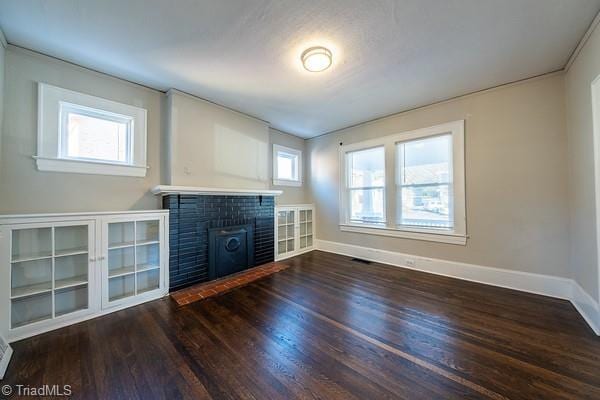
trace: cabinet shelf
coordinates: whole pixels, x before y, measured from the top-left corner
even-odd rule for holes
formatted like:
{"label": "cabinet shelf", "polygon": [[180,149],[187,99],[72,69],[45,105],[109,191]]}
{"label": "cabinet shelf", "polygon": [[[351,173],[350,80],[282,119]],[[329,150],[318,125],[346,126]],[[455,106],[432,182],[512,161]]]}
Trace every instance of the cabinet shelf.
{"label": "cabinet shelf", "polygon": [[161,243],[160,242],[156,240],[142,240],[136,242],[136,246],[147,246],[157,244]]}
{"label": "cabinet shelf", "polygon": [[57,280],[56,279],[55,288],[58,289],[63,289],[68,288],[85,285],[89,282],[88,281],[87,275],[80,275],[82,276],[78,276]]}
{"label": "cabinet shelf", "polygon": [[159,265],[147,264],[144,265],[139,265],[136,270],[136,272],[142,272],[149,271],[157,269],[161,269]]}
{"label": "cabinet shelf", "polygon": [[126,266],[128,267],[124,267],[116,269],[109,270],[109,278],[114,278],[132,274],[136,272],[134,266]]}
{"label": "cabinet shelf", "polygon": [[40,283],[29,285],[12,288],[12,292],[11,299],[16,299],[35,295],[52,291],[52,282],[43,282],[45,283]]}
{"label": "cabinet shelf", "polygon": [[87,254],[88,252],[87,246],[86,248],[73,249],[58,251],[56,251],[55,256],[56,257],[65,257],[78,255]]}
{"label": "cabinet shelf", "polygon": [[52,254],[47,256],[25,256],[12,259],[11,262],[13,264],[26,262],[33,261],[43,260],[47,259],[51,259],[53,258]]}
{"label": "cabinet shelf", "polygon": [[107,248],[110,250],[117,249],[121,249],[125,248],[134,247],[135,243],[136,242],[131,241],[129,242],[124,242],[112,244]]}

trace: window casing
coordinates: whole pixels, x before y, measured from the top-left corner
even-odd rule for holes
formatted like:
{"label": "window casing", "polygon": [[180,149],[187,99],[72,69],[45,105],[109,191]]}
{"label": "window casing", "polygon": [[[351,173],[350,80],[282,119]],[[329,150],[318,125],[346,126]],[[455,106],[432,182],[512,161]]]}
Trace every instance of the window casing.
{"label": "window casing", "polygon": [[146,110],[136,107],[40,83],[38,102],[38,155],[34,157],[37,161],[38,170],[44,171],[65,172],[142,177],[146,175]]}
{"label": "window casing", "polygon": [[274,144],[273,147],[273,184],[279,186],[302,186],[302,151]]}
{"label": "window casing", "polygon": [[[462,120],[427,128],[388,136],[364,142],[341,146],[340,161],[342,174],[340,196],[340,230],[355,232],[457,244],[466,244],[465,188],[464,179],[464,122]],[[368,191],[380,192],[383,200],[378,200],[377,206],[383,208],[376,219],[363,212],[357,219],[355,191]],[[369,166],[378,165],[378,179],[376,185],[362,182],[362,187],[355,182],[356,171],[364,175],[354,160],[360,154],[372,154]],[[363,204],[370,207],[373,203],[372,199],[365,202],[363,197]]]}

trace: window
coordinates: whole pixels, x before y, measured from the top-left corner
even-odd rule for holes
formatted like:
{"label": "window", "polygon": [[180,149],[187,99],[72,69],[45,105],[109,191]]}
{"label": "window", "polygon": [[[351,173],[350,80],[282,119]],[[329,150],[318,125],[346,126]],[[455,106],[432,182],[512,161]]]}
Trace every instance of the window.
{"label": "window", "polygon": [[452,182],[451,175],[452,151],[451,134],[444,135],[396,143],[396,152],[399,182],[397,192],[397,225],[451,229],[453,225],[453,210],[451,206],[451,198]]}
{"label": "window", "polygon": [[365,142],[342,146],[341,153],[343,177],[340,204],[340,226],[343,231],[347,231],[458,244],[466,244],[465,192],[464,187],[464,120],[385,137]]}
{"label": "window", "polygon": [[273,184],[283,186],[301,186],[302,182],[302,152],[298,150],[278,145],[273,145]]}
{"label": "window", "polygon": [[134,176],[143,177],[146,173],[146,110],[96,97],[87,95],[40,83],[39,90],[38,154],[36,157],[39,170],[96,174]]}
{"label": "window", "polygon": [[133,118],[92,109],[62,102],[60,106],[61,124],[61,158],[71,158],[85,160],[94,160],[129,164],[131,160],[131,150]]}
{"label": "window", "polygon": [[369,149],[351,152],[347,153],[348,173],[348,177],[349,217],[351,222],[360,223],[383,224],[386,218],[384,205],[385,201],[385,159],[383,146]]}

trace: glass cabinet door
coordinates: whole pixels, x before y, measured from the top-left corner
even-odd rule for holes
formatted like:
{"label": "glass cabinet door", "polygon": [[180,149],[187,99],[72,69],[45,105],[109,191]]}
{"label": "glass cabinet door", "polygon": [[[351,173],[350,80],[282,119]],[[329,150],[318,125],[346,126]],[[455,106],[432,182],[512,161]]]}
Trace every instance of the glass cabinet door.
{"label": "glass cabinet door", "polygon": [[159,219],[149,220],[114,222],[108,223],[107,236],[108,256],[104,263],[105,267],[107,299],[109,303],[133,297],[137,295],[159,289],[160,285],[160,270],[161,266],[160,241],[161,225]]}
{"label": "glass cabinet door", "polygon": [[313,244],[312,209],[303,209],[299,211],[299,245],[300,249],[304,249],[312,246]]}
{"label": "glass cabinet door", "polygon": [[295,251],[295,218],[296,214],[295,210],[278,210],[277,225],[278,230],[277,245],[277,254],[280,255]]}
{"label": "glass cabinet door", "polygon": [[89,221],[79,224],[16,229],[11,230],[10,282],[11,286],[10,301],[11,327],[12,329],[88,309],[89,303],[90,237],[89,233],[92,225]]}

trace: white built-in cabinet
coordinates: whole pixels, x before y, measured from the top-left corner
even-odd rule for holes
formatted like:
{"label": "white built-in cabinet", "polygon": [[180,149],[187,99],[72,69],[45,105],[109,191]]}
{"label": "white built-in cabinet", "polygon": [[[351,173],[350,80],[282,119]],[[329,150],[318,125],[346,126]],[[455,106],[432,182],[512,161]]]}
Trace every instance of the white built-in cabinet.
{"label": "white built-in cabinet", "polygon": [[297,255],[314,249],[314,234],[315,230],[314,211],[314,205],[303,205],[277,206],[275,210],[276,214],[275,235],[276,239],[275,248],[276,260],[279,260]]}
{"label": "white built-in cabinet", "polygon": [[155,211],[88,214],[84,213],[66,214],[0,216],[0,333],[12,341],[37,334],[163,296],[168,293],[168,211]]}

